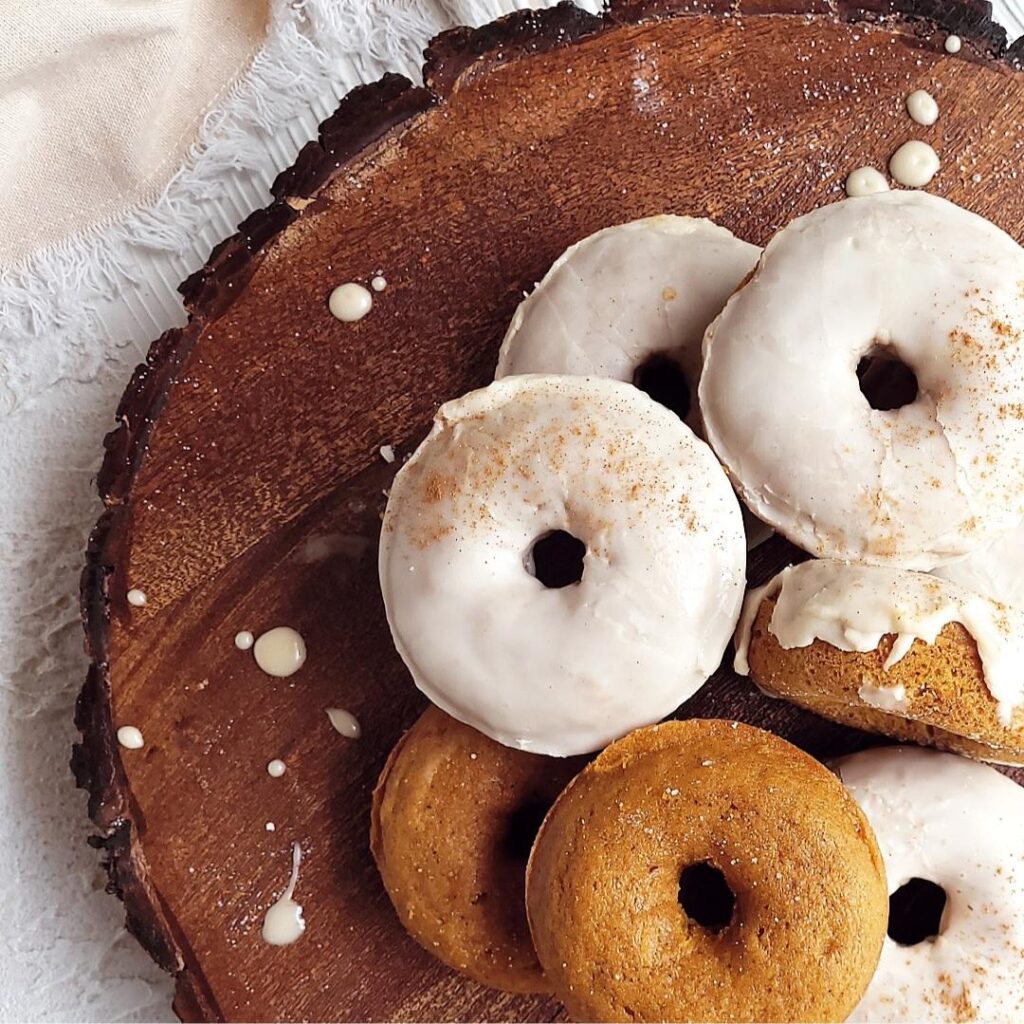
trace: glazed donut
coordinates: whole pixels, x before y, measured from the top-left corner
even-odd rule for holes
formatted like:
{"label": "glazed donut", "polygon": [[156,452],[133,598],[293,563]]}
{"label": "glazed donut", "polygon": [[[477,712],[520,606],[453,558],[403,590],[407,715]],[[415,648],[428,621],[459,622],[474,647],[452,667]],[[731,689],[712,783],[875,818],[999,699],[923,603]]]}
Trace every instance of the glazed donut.
{"label": "glazed donut", "polygon": [[[795,220],[770,242],[752,279],[732,298],[706,335],[700,400],[707,436],[752,511],[805,550],[816,556],[926,570],[983,546],[1024,519],[1024,321],[1024,249],[994,225],[942,199],[923,192],[894,191],[840,201]],[[902,361],[909,393],[881,404],[895,405],[916,391],[916,398],[898,408],[873,408],[859,387],[858,365],[874,356],[867,378],[875,376],[879,358]]]}
{"label": "glazed donut", "polygon": [[870,829],[857,804],[827,769],[792,745],[764,731],[724,721],[689,720],[640,729],[607,748],[560,796],[541,827],[527,868],[527,910],[536,951],[556,994],[576,1021],[841,1021],[863,995],[878,959],[886,924],[886,884],[881,857]]}
{"label": "glazed donut", "polygon": [[826,717],[902,739],[942,746],[985,760],[1024,764],[1024,613],[930,574],[821,560],[790,567],[747,596],[737,635],[735,668],[770,695],[783,697]]}
{"label": "glazed donut", "polygon": [[538,826],[559,792],[583,764],[582,760],[544,758],[500,745],[434,708],[429,708],[398,742],[389,757],[373,795],[370,847],[386,889],[403,926],[421,946],[446,964],[488,986],[512,992],[549,992],[530,940],[524,901],[526,861]]}
{"label": "glazed donut", "polygon": [[739,613],[746,567],[739,504],[711,451],[676,416],[627,383],[582,377],[512,376],[441,407],[431,433],[395,478],[382,525],[379,566],[384,601],[395,644],[420,689],[445,711],[504,744],[563,757],[595,750],[630,729],[663,718],[698,689],[718,666]]}
{"label": "glazed donut", "polygon": [[758,259],[761,249],[739,239],[710,220],[662,214],[606,228],[573,245],[559,257],[534,291],[519,305],[501,346],[496,377],[527,373],[550,373],[605,377],[636,383],[674,410],[699,434],[701,427],[696,393],[701,369],[701,344],[705,330]]}
{"label": "glazed donut", "polygon": [[838,761],[836,769],[874,829],[885,864],[891,898],[890,921],[878,968],[864,997],[847,1020],[856,1022],[959,1021],[1019,1021],[1024,1019],[1024,790],[992,768],[951,755],[907,747],[870,750]]}

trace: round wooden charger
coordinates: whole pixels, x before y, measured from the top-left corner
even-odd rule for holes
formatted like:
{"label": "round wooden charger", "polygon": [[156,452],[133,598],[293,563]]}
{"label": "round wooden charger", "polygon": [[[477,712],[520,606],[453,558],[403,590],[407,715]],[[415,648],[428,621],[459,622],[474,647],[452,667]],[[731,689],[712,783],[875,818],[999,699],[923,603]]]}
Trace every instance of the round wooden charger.
{"label": "round wooden charger", "polygon": [[[191,322],[157,341],[123,397],[99,482],[106,510],[92,539],[82,590],[92,667],[77,713],[84,738],[73,759],[133,933],[178,980],[176,1008],[185,1019],[547,1019],[560,1011],[554,1001],[489,992],[447,971],[416,946],[398,926],[368,853],[370,791],[389,748],[424,705],[391,645],[377,584],[376,541],[385,491],[396,469],[377,454],[384,442],[408,455],[441,402],[489,380],[505,326],[520,298],[567,245],[603,226],[664,211],[707,216],[760,245],[794,216],[840,197],[845,174],[864,163],[883,168],[894,148],[912,136],[933,142],[944,164],[931,189],[1024,236],[1024,190],[1018,175],[1024,143],[1024,76],[984,4],[826,6],[797,0],[748,0],[727,6],[654,0],[620,3],[602,20],[565,7],[442,36],[427,52],[424,89],[393,76],[352,93],[276,185],[274,205],[250,217],[183,288]],[[732,717],[767,726],[823,756],[872,741],[760,695],[724,669],[680,713]],[[232,642],[236,631],[294,625],[308,641],[308,661],[290,680],[270,679]],[[274,949],[260,939],[262,916],[286,883],[294,840],[305,853],[297,894],[309,927],[295,945]],[[379,273],[389,282],[364,321],[343,325],[327,312],[330,288]],[[903,98],[916,87],[934,92],[942,113],[937,125],[922,129],[907,118]],[[794,554],[779,540],[757,549],[750,575],[760,578]],[[354,742],[334,733],[324,712],[334,705],[358,715],[364,735]],[[140,727],[145,748],[121,750],[114,735],[120,724]],[[958,58],[942,50],[949,30],[965,38]],[[272,757],[287,761],[285,777],[272,779],[264,768]],[[125,600],[132,586],[148,595],[141,609]]]}

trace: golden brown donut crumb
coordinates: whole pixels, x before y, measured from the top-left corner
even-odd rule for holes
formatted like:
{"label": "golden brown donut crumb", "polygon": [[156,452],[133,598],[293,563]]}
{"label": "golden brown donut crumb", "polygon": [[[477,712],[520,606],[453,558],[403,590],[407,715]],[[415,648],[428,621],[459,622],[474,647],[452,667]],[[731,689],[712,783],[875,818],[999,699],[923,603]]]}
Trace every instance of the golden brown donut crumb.
{"label": "golden brown donut crumb", "polygon": [[370,843],[382,880],[403,926],[421,946],[448,965],[486,985],[512,992],[545,992],[550,990],[532,948],[524,905],[525,866],[537,826],[561,789],[584,764],[584,760],[550,758],[504,747],[431,706],[401,738],[389,756],[373,796]]}
{"label": "golden brown donut crumb", "polygon": [[[528,867],[527,906],[537,954],[556,992],[574,1019],[584,1021],[815,1021],[844,1019],[861,997],[876,966],[886,927],[888,900],[882,860],[869,826],[853,799],[831,773],[811,757],[773,735],[735,722],[691,719],[640,729],[608,747],[561,795],[542,826]],[[713,896],[715,876],[728,887],[711,911],[696,898]],[[695,864],[700,878],[694,893],[686,889]]]}

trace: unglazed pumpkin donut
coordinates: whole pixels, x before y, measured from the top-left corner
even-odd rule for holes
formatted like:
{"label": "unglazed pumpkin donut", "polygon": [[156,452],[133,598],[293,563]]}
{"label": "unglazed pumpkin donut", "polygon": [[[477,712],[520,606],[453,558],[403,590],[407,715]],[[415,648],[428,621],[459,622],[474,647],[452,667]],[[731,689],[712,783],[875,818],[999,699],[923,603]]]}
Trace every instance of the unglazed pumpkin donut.
{"label": "unglazed pumpkin donut", "polygon": [[[732,299],[707,332],[700,400],[707,436],[753,513],[815,556],[925,570],[967,554],[1015,526],[1024,516],[1024,309],[1024,249],[990,222],[925,192],[892,191],[830,204],[794,221],[771,240],[752,279]],[[899,408],[873,408],[861,390],[857,367],[872,357],[902,362],[917,378],[907,383],[917,396]]]}
{"label": "unglazed pumpkin donut", "polygon": [[1024,615],[1019,609],[1003,605],[957,584],[928,574],[823,560],[806,562],[782,571],[766,586],[749,593],[737,633],[736,672],[747,673],[766,694],[785,698],[823,716],[902,739],[940,746],[980,759],[1024,764]]}
{"label": "unglazed pumpkin donut", "polygon": [[623,382],[566,376],[514,376],[442,406],[429,436],[395,478],[383,522],[379,562],[381,585],[394,641],[417,685],[441,708],[500,742],[530,751],[564,756],[590,752],[637,726],[660,720],[693,694],[717,668],[739,613],[745,569],[745,547],[739,503],[711,451],[676,415]]}
{"label": "unglazed pumpkin donut", "polygon": [[764,731],[724,721],[688,720],[640,729],[610,746],[567,787],[545,819],[531,854],[527,877],[527,909],[537,954],[555,991],[575,1021],[841,1021],[863,995],[878,959],[886,925],[887,895],[883,864],[871,830],[854,800],[827,769],[792,745]]}
{"label": "unglazed pumpkin donut", "polygon": [[551,803],[583,762],[575,759],[553,759],[514,750],[494,742],[432,707],[402,737],[390,755],[374,793],[371,820],[371,849],[387,892],[404,927],[421,946],[448,965],[486,985],[511,992],[549,992],[529,936],[524,899],[526,861],[537,827]]}
{"label": "unglazed pumpkin donut", "polygon": [[526,373],[551,373],[604,377],[635,383],[681,415],[696,432],[702,431],[696,393],[701,371],[703,334],[737,286],[754,268],[761,250],[707,219],[662,214],[606,228],[573,245],[558,258],[534,291],[518,307],[501,346],[496,377]]}
{"label": "unglazed pumpkin donut", "polygon": [[992,768],[946,754],[904,746],[868,751],[839,760],[835,766],[842,780],[860,805],[875,833],[885,864],[890,894],[890,919],[879,965],[864,997],[847,1020],[858,1022],[903,1022],[1024,1021],[1024,789]]}

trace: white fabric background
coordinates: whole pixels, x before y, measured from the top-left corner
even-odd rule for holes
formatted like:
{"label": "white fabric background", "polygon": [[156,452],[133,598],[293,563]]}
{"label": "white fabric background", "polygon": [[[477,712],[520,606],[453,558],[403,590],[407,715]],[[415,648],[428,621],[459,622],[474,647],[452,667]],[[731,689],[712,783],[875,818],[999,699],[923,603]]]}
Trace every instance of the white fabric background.
{"label": "white fabric background", "polygon": [[[0,437],[0,559],[8,577],[0,591],[0,741],[4,769],[0,784],[0,861],[5,867],[0,955],[0,1020],[170,1020],[170,983],[123,932],[121,906],[105,894],[95,852],[86,846],[85,796],[74,789],[66,764],[75,735],[70,710],[84,674],[76,585],[87,533],[99,509],[92,479],[118,396],[150,341],[183,318],[175,287],[249,211],[269,201],[268,186],[349,88],[391,69],[416,77],[421,47],[433,33],[456,23],[482,23],[513,7],[546,5],[520,0],[275,0],[275,18],[265,55],[257,60],[251,77],[203,127],[203,146],[149,218],[139,218],[112,249],[98,249],[72,272],[66,262],[41,260],[35,268],[56,300],[41,307],[29,288],[0,281]],[[996,0],[996,10],[1013,37],[1024,31],[1022,0]]]}
{"label": "white fabric background", "polygon": [[0,49],[0,224],[0,267],[12,267],[43,245],[120,218],[141,201],[154,199],[185,158],[203,115],[223,97],[266,39],[268,0],[163,0],[139,3],[120,0],[46,0],[46,18],[41,17],[39,0],[4,0],[4,44]]}

